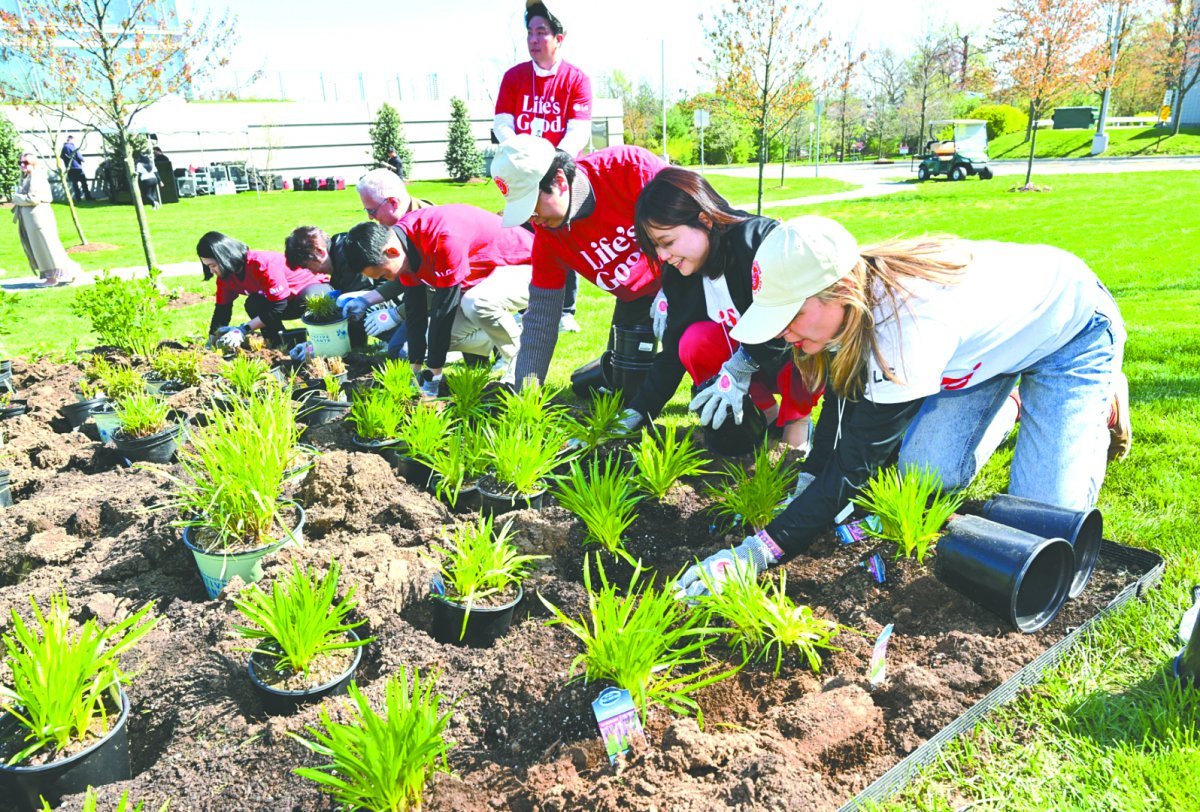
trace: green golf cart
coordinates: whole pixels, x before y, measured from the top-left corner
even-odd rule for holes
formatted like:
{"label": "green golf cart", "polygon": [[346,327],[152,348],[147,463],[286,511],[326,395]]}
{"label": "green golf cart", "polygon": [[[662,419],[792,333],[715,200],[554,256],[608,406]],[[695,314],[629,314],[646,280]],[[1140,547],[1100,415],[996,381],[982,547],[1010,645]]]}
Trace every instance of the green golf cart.
{"label": "green golf cart", "polygon": [[[917,180],[924,181],[939,174],[955,181],[963,180],[972,175],[976,175],[983,180],[991,179],[994,175],[988,164],[986,121],[981,120],[956,119],[931,122],[929,129],[930,137],[917,169]],[[952,127],[952,133],[947,141],[940,138],[946,129]]]}

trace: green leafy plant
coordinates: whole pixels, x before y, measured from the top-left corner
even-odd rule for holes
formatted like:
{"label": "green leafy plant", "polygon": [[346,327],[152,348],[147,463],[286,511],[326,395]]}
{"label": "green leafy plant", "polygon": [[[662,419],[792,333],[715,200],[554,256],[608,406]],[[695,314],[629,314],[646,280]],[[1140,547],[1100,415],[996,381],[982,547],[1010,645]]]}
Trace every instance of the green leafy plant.
{"label": "green leafy plant", "polygon": [[428,458],[423,455],[414,457],[428,466],[438,475],[436,489],[437,496],[442,499],[451,507],[456,507],[463,487],[475,483],[485,470],[488,459],[481,425],[477,422],[459,422],[455,433]]}
{"label": "green leafy plant", "polygon": [[520,554],[511,541],[511,521],[504,524],[497,533],[493,531],[493,518],[480,516],[475,522],[456,524],[445,545],[430,544],[431,549],[443,556],[438,568],[445,586],[446,596],[465,608],[460,638],[465,637],[469,612],[481,602],[491,597],[505,595],[523,582],[532,563],[547,556]]}
{"label": "green leafy plant", "polygon": [[[124,790],[112,812],[143,812],[144,806],[144,801],[139,801],[133,805],[129,800],[129,790]],[[89,785],[86,791],[80,812],[98,812],[98,796],[95,789]],[[51,806],[43,797],[42,802],[42,812],[54,812]],[[158,808],[157,812],[167,812],[170,803],[169,799]]]}
{"label": "green leafy plant", "polygon": [[187,386],[194,386],[199,385],[202,375],[202,367],[203,355],[199,352],[194,350],[174,351],[167,350],[157,353],[152,357],[150,362],[152,370],[163,380],[176,381]]}
{"label": "green leafy plant", "polygon": [[571,421],[568,431],[571,438],[582,444],[584,452],[593,450],[609,440],[622,436],[626,433],[619,420],[624,410],[621,392],[616,391],[611,392],[595,392],[592,397],[590,411]]}
{"label": "green leafy plant", "polygon": [[395,359],[389,359],[382,366],[373,372],[373,377],[380,387],[386,391],[400,404],[406,404],[414,400],[419,392],[410,364],[406,361]]}
{"label": "green leafy plant", "polygon": [[146,437],[159,433],[167,428],[172,407],[159,397],[143,392],[139,392],[116,400],[116,408],[123,436],[130,439]]}
{"label": "green leafy plant", "polygon": [[79,288],[70,307],[74,314],[88,319],[101,344],[112,346],[131,354],[149,356],[159,342],[168,297],[158,289],[159,270],[153,269],[146,278],[123,279],[106,272],[92,285]]}
{"label": "green leafy plant", "polygon": [[702,711],[692,695],[701,689],[731,676],[738,670],[722,671],[715,665],[693,668],[704,662],[703,648],[714,639],[714,632],[706,626],[702,613],[692,611],[686,603],[675,599],[671,591],[654,589],[652,577],[644,586],[638,583],[644,568],[637,566],[623,595],[607,579],[602,565],[597,557],[596,564],[600,580],[600,590],[593,590],[590,565],[585,564],[584,583],[588,593],[589,617],[571,618],[540,595],[541,600],[554,615],[547,625],[562,625],[583,643],[585,650],[574,658],[569,673],[572,678],[581,665],[585,681],[608,680],[629,691],[644,720],[649,705],[661,705],[672,712],[685,715],[695,714],[702,724]]}
{"label": "green leafy plant", "polygon": [[233,630],[243,638],[262,641],[252,651],[273,660],[276,673],[308,675],[311,667],[322,655],[366,645],[375,638],[352,639],[346,634],[366,621],[350,622],[349,618],[357,606],[354,596],[355,587],[351,586],[343,598],[338,599],[339,564],[333,560],[324,576],[319,577],[311,566],[303,569],[293,560],[291,574],[282,583],[275,581],[269,594],[254,583],[235,601],[235,605],[251,626],[236,625]]}
{"label": "green leafy plant", "polygon": [[446,447],[455,431],[455,422],[450,413],[439,408],[439,404],[428,402],[414,403],[413,408],[405,412],[397,432],[405,443],[411,456],[428,464]]}
{"label": "green leafy plant", "polygon": [[902,472],[895,468],[880,469],[853,501],[865,510],[878,516],[882,526],[878,532],[868,527],[867,532],[880,538],[898,542],[897,557],[915,557],[919,563],[923,563],[930,547],[940,534],[946,522],[962,503],[965,497],[965,492],[943,493],[941,477],[934,470],[909,464]]}
{"label": "green leafy plant", "polygon": [[602,468],[597,458],[593,457],[585,470],[577,460],[571,462],[568,475],[554,478],[557,485],[555,495],[560,505],[579,517],[587,527],[587,540],[600,545],[611,554],[618,556],[636,566],[636,562],[624,547],[623,535],[636,518],[636,505],[643,497],[634,493],[633,485],[619,459],[611,454],[606,457]]}
{"label": "green leafy plant", "polygon": [[780,505],[785,501],[797,475],[794,466],[783,464],[773,465],[768,448],[763,446],[755,453],[754,468],[752,475],[736,462],[727,464],[725,470],[726,480],[723,484],[709,488],[708,493],[716,501],[712,509],[716,513],[759,530],[765,527],[774,517]]}
{"label": "green leafy plant", "polygon": [[180,509],[184,517],[177,524],[201,531],[194,542],[205,550],[256,549],[277,539],[285,481],[297,474],[297,465],[302,456],[299,446],[300,429],[295,420],[295,407],[287,390],[271,387],[245,402],[234,401],[227,411],[213,411],[210,424],[194,433],[190,448],[179,451],[182,477],[163,474],[174,483],[175,495],[169,504]]}
{"label": "green leafy plant", "polygon": [[640,441],[631,451],[638,471],[634,476],[635,485],[640,490],[661,500],[673,485],[683,476],[699,476],[707,473],[701,451],[695,446],[690,429],[684,436],[682,440],[678,439],[676,431],[668,430],[657,433],[643,428]]}
{"label": "green leafy plant", "polygon": [[99,380],[99,386],[111,399],[118,400],[145,391],[145,380],[131,368],[121,366],[109,365],[104,370]]}
{"label": "green leafy plant", "polygon": [[546,479],[558,465],[566,461],[558,455],[565,439],[560,427],[548,424],[540,426],[506,421],[486,428],[491,454],[491,472],[503,493],[527,497],[544,490]]}
{"label": "green leafy plant", "polygon": [[778,676],[785,652],[794,649],[804,657],[813,673],[820,671],[820,650],[838,650],[830,644],[843,627],[836,622],[816,617],[809,606],[796,604],[786,595],[786,571],[780,571],[779,578],[764,585],[746,567],[740,567],[728,576],[721,587],[717,587],[705,571],[700,574],[710,593],[698,598],[699,606],[721,624],[726,624],[731,644],[739,647],[744,660],[761,659],[775,654],[774,674]]}
{"label": "green leafy plant", "polygon": [[328,400],[335,401],[343,401],[344,397],[342,385],[338,378],[332,375],[328,375],[323,378],[323,385]]}
{"label": "green leafy plant", "polygon": [[223,363],[219,372],[227,387],[234,394],[247,399],[266,386],[272,378],[269,366],[265,361],[245,355],[239,355]]}
{"label": "green leafy plant", "polygon": [[10,609],[11,629],[3,635],[5,662],[11,682],[0,684],[0,697],[5,711],[22,727],[24,746],[6,762],[15,766],[47,747],[58,751],[94,732],[110,730],[110,713],[120,707],[119,688],[130,680],[120,666],[120,657],[148,634],[158,620],[151,616],[152,604],[148,604],[122,621],[102,627],[94,618],[77,625],[71,619],[68,599],[63,592],[52,596],[45,612],[31,596],[33,622],[29,625],[14,609]]}
{"label": "green leafy plant", "polygon": [[321,707],[319,725],[306,728],[311,739],[292,733],[288,733],[311,751],[327,759],[329,763],[313,768],[296,768],[295,774],[316,782],[330,792],[338,804],[347,809],[361,809],[376,812],[403,812],[420,808],[426,782],[433,772],[450,772],[446,757],[451,745],[444,738],[451,714],[440,710],[445,697],[436,691],[437,674],[427,674],[423,680],[419,672],[401,665],[397,675],[388,678],[384,690],[384,714],[378,715],[355,683],[348,685],[350,723],[333,722],[326,707]]}
{"label": "green leafy plant", "polygon": [[558,434],[564,432],[565,408],[552,402],[558,390],[548,386],[542,386],[528,380],[517,392],[506,391],[501,393],[501,401],[498,422],[527,427],[534,431],[551,430]]}
{"label": "green leafy plant", "polygon": [[343,318],[341,310],[333,297],[323,294],[317,294],[305,297],[305,320],[314,324],[327,324],[339,321]]}
{"label": "green leafy plant", "polygon": [[492,379],[490,370],[484,366],[474,366],[460,365],[447,370],[445,377],[450,397],[449,409],[459,420],[478,420],[485,416],[485,401],[488,385]]}
{"label": "green leafy plant", "polygon": [[355,392],[347,419],[354,427],[360,438],[370,441],[381,441],[399,436],[399,427],[405,416],[405,412],[388,392],[380,388],[373,387]]}

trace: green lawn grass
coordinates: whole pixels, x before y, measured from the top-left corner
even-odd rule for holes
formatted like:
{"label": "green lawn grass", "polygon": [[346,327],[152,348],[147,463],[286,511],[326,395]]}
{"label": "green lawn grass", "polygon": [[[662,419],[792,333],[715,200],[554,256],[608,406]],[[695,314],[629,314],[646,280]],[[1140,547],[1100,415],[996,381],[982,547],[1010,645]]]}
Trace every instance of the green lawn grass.
{"label": "green lawn grass", "polygon": [[[789,166],[785,184],[780,187],[777,164],[772,172],[769,167],[764,179],[763,199],[769,201],[793,199],[850,190],[858,187],[854,184],[829,178],[791,177],[806,170],[797,166]],[[731,176],[711,172],[705,175],[714,188],[728,200],[741,208],[752,210],[757,198],[757,178]]]}
{"label": "green lawn grass", "polygon": [[[1200,126],[1183,126],[1178,136],[1170,136],[1170,128],[1106,128],[1110,143],[1102,156],[1113,157],[1169,155],[1200,155]],[[1063,130],[1041,129],[1037,134],[1035,158],[1069,158],[1090,156],[1093,130]],[[1029,146],[1022,131],[1002,136],[990,142],[987,152],[992,159],[1028,158]]]}
{"label": "green lawn grass", "polygon": [[[1195,582],[1200,582],[1200,454],[1200,270],[1200,172],[1052,177],[1045,193],[1014,193],[1004,181],[913,185],[913,189],[878,199],[851,201],[787,210],[782,215],[819,212],[838,218],[864,243],[892,236],[944,231],[974,238],[1053,243],[1082,256],[1118,296],[1129,330],[1125,367],[1130,379],[1135,442],[1129,459],[1112,465],[1100,497],[1107,538],[1160,551],[1168,562],[1163,584],[1104,623],[1048,678],[957,743],[887,808],[951,811],[977,801],[981,810],[1194,810],[1200,763],[1200,691],[1184,697],[1164,670],[1178,647],[1173,633]],[[90,345],[85,325],[65,311],[74,292],[62,289],[24,294],[18,307],[19,332],[8,340],[12,354]],[[586,283],[580,287],[581,334],[561,336],[551,375],[552,382],[565,383],[571,370],[600,354],[613,300]],[[972,487],[974,497],[1005,489],[1011,445],[997,454]],[[207,301],[171,312],[172,335],[200,334],[212,306]],[[683,386],[666,413],[669,423],[689,423]],[[186,290],[212,292],[197,279],[181,283]],[[271,226],[244,221],[245,229]]]}

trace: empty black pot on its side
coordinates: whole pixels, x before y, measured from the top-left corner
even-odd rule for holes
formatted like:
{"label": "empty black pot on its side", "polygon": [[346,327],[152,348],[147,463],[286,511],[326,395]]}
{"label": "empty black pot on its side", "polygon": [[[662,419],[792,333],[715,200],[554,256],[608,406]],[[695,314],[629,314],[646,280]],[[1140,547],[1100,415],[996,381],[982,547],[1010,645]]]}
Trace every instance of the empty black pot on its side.
{"label": "empty black pot on its side", "polygon": [[1074,571],[1068,597],[1073,599],[1082,593],[1093,572],[1099,557],[1103,532],[1103,521],[1099,510],[1076,511],[1025,498],[1001,494],[994,497],[985,504],[981,513],[984,518],[1046,538],[1063,538],[1072,546],[1074,558]]}
{"label": "empty black pot on its side", "polygon": [[[131,779],[131,773],[127,724],[130,705],[123,688],[120,692],[121,710],[119,716],[111,717],[113,728],[96,743],[72,757],[36,766],[4,766],[14,752],[0,752],[0,797],[5,798],[6,808],[26,812],[39,812],[43,807],[41,801],[43,797],[53,807],[57,807],[63,797],[85,792],[88,786],[98,787]],[[20,741],[17,723],[10,715],[0,715],[0,742],[10,741],[16,743]]]}
{"label": "empty black pot on its side", "polygon": [[314,390],[303,394],[302,404],[297,414],[297,419],[302,423],[310,427],[319,427],[345,416],[352,404],[345,400],[332,400]]}
{"label": "empty black pot on its side", "polygon": [[[766,439],[767,429],[767,421],[761,410],[753,402],[749,395],[743,398],[743,414],[741,424],[736,423],[732,414],[727,414],[725,420],[719,428],[703,427],[703,440],[707,448],[716,453],[725,456],[742,456],[754,453]],[[693,397],[716,379],[715,377],[692,388]]]}
{"label": "empty black pot on its side", "polygon": [[62,415],[69,423],[73,430],[78,430],[90,417],[94,409],[109,401],[107,397],[102,396],[63,405],[59,410]]}
{"label": "empty black pot on its side", "polygon": [[595,390],[615,388],[612,382],[612,375],[611,352],[605,352],[602,356],[576,369],[570,376],[570,385],[575,395],[580,398],[589,398]]}
{"label": "empty black pot on its side", "polygon": [[[301,691],[290,691],[278,689],[264,683],[255,669],[263,667],[256,662],[259,655],[251,655],[248,661],[247,668],[251,681],[261,698],[264,710],[271,715],[289,715],[305,705],[317,702],[328,696],[344,695],[361,661],[363,647],[352,648],[354,655],[352,663],[344,673],[323,685]],[[355,631],[351,630],[345,634],[355,640],[359,639]]]}
{"label": "empty black pot on its side", "polygon": [[511,601],[498,607],[472,607],[466,618],[466,632],[463,636],[463,623],[466,607],[441,595],[433,594],[434,604],[432,630],[433,636],[438,642],[475,647],[490,647],[509,630],[515,608],[523,598],[523,588],[518,585],[517,596]]}
{"label": "empty black pot on its side", "polygon": [[13,504],[11,496],[10,483],[10,473],[8,469],[0,470],[0,507],[7,507]]}
{"label": "empty black pot on its side", "polygon": [[1030,633],[1042,628],[1056,616],[1066,599],[1074,570],[1074,556],[1069,544],[1061,538],[1047,539],[976,516],[954,516],[947,524],[946,533],[938,543],[935,570],[938,579],[984,608],[1005,619],[1021,632]]}
{"label": "empty black pot on its side", "polygon": [[12,399],[7,406],[0,407],[0,420],[4,420],[16,417],[25,414],[28,410],[28,401],[21,399]]}

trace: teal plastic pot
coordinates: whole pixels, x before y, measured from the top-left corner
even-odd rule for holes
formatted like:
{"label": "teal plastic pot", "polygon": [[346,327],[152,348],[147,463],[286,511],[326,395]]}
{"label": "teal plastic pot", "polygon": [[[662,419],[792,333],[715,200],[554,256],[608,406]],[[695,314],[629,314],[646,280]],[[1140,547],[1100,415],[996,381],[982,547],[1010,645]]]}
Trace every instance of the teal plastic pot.
{"label": "teal plastic pot", "polygon": [[284,538],[273,543],[253,550],[235,553],[225,553],[218,551],[207,551],[193,543],[190,526],[183,529],[183,543],[193,553],[209,598],[215,599],[227,583],[235,577],[239,577],[246,583],[257,583],[263,576],[262,560],[267,556],[290,544],[299,545],[303,543],[303,532],[305,512],[298,503],[290,502],[285,504],[294,507],[298,513],[298,519],[292,531]]}
{"label": "teal plastic pot", "polygon": [[110,401],[99,405],[92,409],[91,418],[95,425],[102,443],[107,444],[112,442],[113,436],[120,427],[120,420],[115,407]]}
{"label": "teal plastic pot", "polygon": [[315,355],[319,357],[340,357],[350,352],[351,347],[349,335],[348,320],[344,318],[328,324],[315,324],[302,317],[306,326],[313,349]]}

